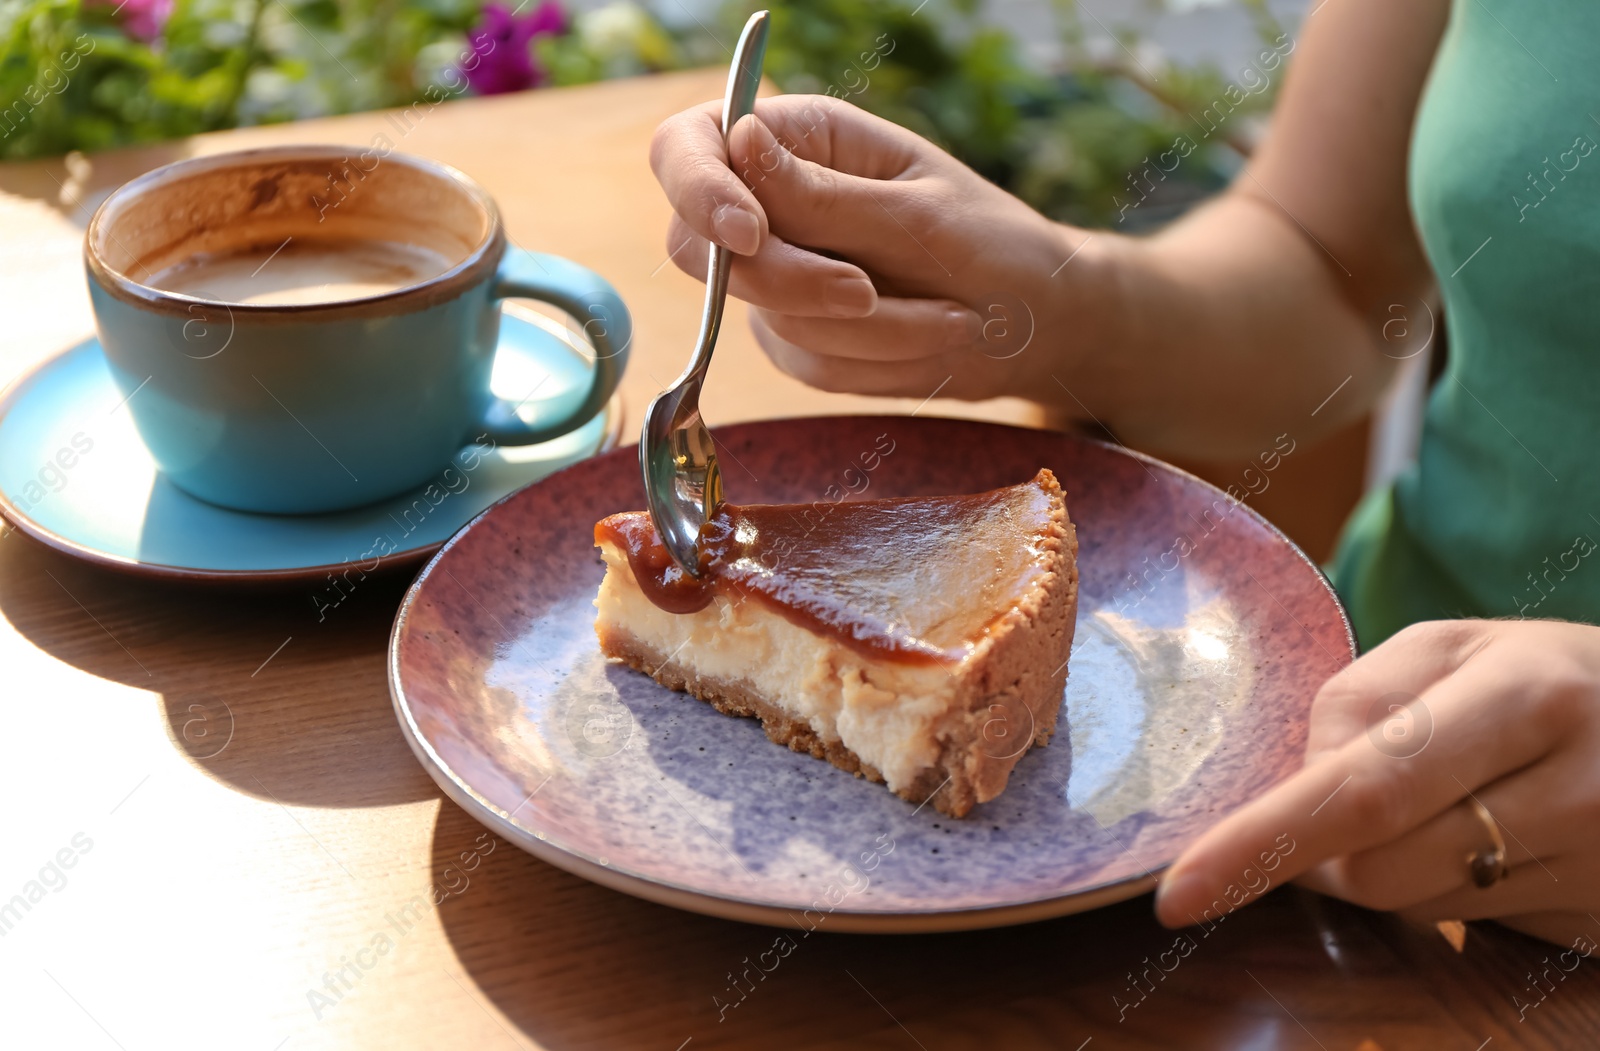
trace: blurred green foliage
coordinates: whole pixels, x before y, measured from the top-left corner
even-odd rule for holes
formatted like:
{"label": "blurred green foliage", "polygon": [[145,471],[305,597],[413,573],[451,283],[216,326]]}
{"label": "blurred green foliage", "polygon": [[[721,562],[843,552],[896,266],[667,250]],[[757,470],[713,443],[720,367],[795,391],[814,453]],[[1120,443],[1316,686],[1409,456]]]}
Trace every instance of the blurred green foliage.
{"label": "blurred green foliage", "polygon": [[[1162,201],[1181,202],[1217,185],[1230,158],[1223,142],[1270,102],[1275,82],[1229,107],[1228,124],[1208,134],[1196,116],[1227,93],[1231,80],[1214,69],[1182,70],[1160,64],[1159,90],[1127,44],[1115,63],[1089,55],[1073,0],[1053,0],[1066,68],[1053,73],[1029,68],[1010,35],[986,22],[978,0],[788,0],[776,6],[766,70],[782,90],[832,93],[923,134],[1050,215],[1080,222],[1156,218]],[[458,72],[484,0],[130,0],[119,13],[113,0],[0,0],[0,158],[23,158],[152,141],[228,127],[411,104],[438,83],[457,96],[468,91]],[[569,33],[535,39],[534,55],[546,82],[559,85],[723,61],[751,3],[732,0],[713,23],[668,28],[633,0],[618,1],[573,17]],[[1195,147],[1157,191],[1148,166],[1185,135]],[[1248,0],[1266,41],[1280,33],[1258,0]],[[155,30],[139,30],[139,10],[154,20]],[[1128,213],[1147,189],[1153,203]]]}
{"label": "blurred green foliage", "polygon": [[479,15],[476,0],[177,0],[158,37],[147,43],[129,34],[113,3],[88,4],[75,0],[0,0],[0,156],[11,158],[100,149],[230,127],[405,104],[418,100],[430,81],[429,60],[442,69],[465,49],[464,34]]}
{"label": "blurred green foliage", "polygon": [[[1163,64],[1158,75],[1142,67],[1129,39],[1113,63],[1089,55],[1074,0],[1055,0],[1053,10],[1066,68],[1053,73],[1032,68],[1018,53],[1018,41],[984,20],[981,0],[930,0],[922,5],[834,0],[793,0],[775,8],[767,61],[768,74],[784,91],[834,93],[940,144],[979,172],[1055,218],[1087,224],[1124,220],[1152,221],[1220,186],[1240,152],[1227,144],[1244,139],[1244,121],[1269,109],[1275,83],[1253,94],[1247,86],[1233,92],[1246,97],[1237,107],[1228,102],[1232,80],[1213,67],[1184,70]],[[1259,0],[1245,0],[1264,42],[1278,40],[1282,33]],[[733,4],[726,21],[730,30],[760,4]],[[1168,179],[1151,169],[1165,151],[1175,173]],[[1196,122],[1208,110],[1230,110],[1225,121]],[[1148,197],[1169,205],[1142,205]]]}

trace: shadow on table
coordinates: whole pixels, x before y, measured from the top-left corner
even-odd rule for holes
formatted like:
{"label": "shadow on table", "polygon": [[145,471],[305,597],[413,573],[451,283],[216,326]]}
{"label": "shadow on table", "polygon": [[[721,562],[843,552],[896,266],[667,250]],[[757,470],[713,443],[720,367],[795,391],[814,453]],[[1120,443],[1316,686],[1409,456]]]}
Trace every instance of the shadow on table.
{"label": "shadow on table", "polygon": [[1473,1048],[1492,1035],[1514,1046],[1560,1047],[1518,1023],[1511,995],[1548,947],[1495,928],[1471,931],[1467,955],[1457,956],[1435,932],[1291,888],[1230,916],[1210,931],[1166,932],[1153,921],[1149,896],[1079,916],[995,931],[894,936],[807,934],[708,918],[644,902],[583,881],[490,836],[463,811],[446,800],[434,831],[433,872],[442,926],[456,953],[458,984],[527,1035],[527,1043],[558,1051],[583,1048],[832,1047],[908,1049],[1167,1048]]}
{"label": "shadow on table", "polygon": [[143,579],[87,565],[55,552],[8,528],[0,539],[0,614],[34,645],[62,661],[96,676],[157,693],[171,744],[212,777],[248,795],[289,804],[335,807],[381,806],[432,798],[437,790],[412,757],[395,724],[384,665],[388,634],[399,600],[415,572],[409,568],[367,578],[320,621],[310,597],[316,585],[280,586],[255,590]]}

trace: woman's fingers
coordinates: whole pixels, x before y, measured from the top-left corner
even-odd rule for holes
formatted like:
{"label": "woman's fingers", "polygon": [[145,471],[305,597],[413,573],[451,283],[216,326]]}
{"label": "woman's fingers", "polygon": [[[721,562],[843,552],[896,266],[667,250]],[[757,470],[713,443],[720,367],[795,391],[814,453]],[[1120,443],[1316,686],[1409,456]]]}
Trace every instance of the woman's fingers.
{"label": "woman's fingers", "polygon": [[[756,101],[754,114],[783,148],[801,158],[849,175],[869,180],[894,180],[948,157],[922,137],[894,123],[859,108],[844,100],[826,95],[785,95]],[[738,154],[743,146],[739,124],[730,138],[731,151]],[[734,166],[743,175],[744,165]]]}
{"label": "woman's fingers", "polygon": [[869,179],[801,156],[786,142],[781,142],[761,119],[750,115],[739,122],[730,138],[730,160],[765,211],[771,231],[797,244],[867,259],[890,250],[905,253],[905,259],[896,258],[896,269],[915,274],[919,268],[928,269],[930,279],[950,274],[917,246],[933,239],[926,219],[925,192],[914,182]]}
{"label": "woman's fingers", "polygon": [[1591,872],[1588,862],[1570,864],[1562,858],[1526,862],[1511,869],[1504,880],[1489,888],[1480,888],[1470,884],[1401,911],[1402,915],[1417,922],[1432,923],[1450,919],[1473,920],[1564,908],[1581,908],[1593,891],[1586,881]]}
{"label": "woman's fingers", "polygon": [[952,382],[959,364],[958,354],[938,354],[902,361],[869,360],[835,357],[816,353],[786,340],[773,331],[762,311],[752,310],[750,316],[752,330],[766,354],[781,371],[809,385],[828,392],[884,396],[926,398],[940,391],[949,396],[961,396],[963,388]]}
{"label": "woman's fingers", "polygon": [[[1492,839],[1476,812],[1464,801],[1450,807],[1401,838],[1364,851],[1328,861],[1299,878],[1300,884],[1371,909],[1393,910],[1411,907],[1471,885],[1467,857],[1492,848]],[[1552,801],[1552,784],[1536,769],[1526,774],[1515,774],[1473,792],[1502,829],[1508,867],[1517,867],[1563,850],[1566,844],[1550,837],[1551,826],[1540,820]],[[1516,834],[1517,828],[1526,832],[1526,840]]]}
{"label": "woman's fingers", "polygon": [[[886,297],[878,300],[877,308],[869,318],[854,320],[808,317],[762,310],[759,316],[769,332],[791,345],[830,358],[885,362],[899,362],[938,357],[970,347],[979,323],[976,313],[952,301]],[[849,362],[841,361],[841,367],[849,367]]]}
{"label": "woman's fingers", "polygon": [[1432,730],[1431,712],[1414,704],[1425,690],[1450,676],[1480,654],[1493,636],[1493,623],[1480,621],[1450,621],[1413,624],[1338,673],[1320,689],[1313,705],[1307,747],[1308,762],[1364,734],[1389,755],[1399,755],[1425,747]]}
{"label": "woman's fingers", "polygon": [[[1350,740],[1214,826],[1163,875],[1156,908],[1162,921],[1177,926],[1222,900],[1238,906],[1227,894],[1245,871],[1259,872],[1269,851],[1276,851],[1272,883],[1288,881],[1332,858],[1365,851],[1408,834],[1466,796],[1467,792],[1542,758],[1561,736],[1535,700],[1524,718],[1506,719],[1506,706],[1525,701],[1527,677],[1515,663],[1504,666],[1485,664],[1472,678],[1448,678],[1421,696],[1435,725],[1428,745],[1412,755],[1389,755],[1364,735]],[[1294,849],[1275,848],[1286,836]]]}
{"label": "woman's fingers", "polygon": [[[753,255],[734,258],[729,287],[731,294],[756,306],[797,315],[857,319],[874,313],[879,300],[869,276],[858,266],[807,251],[769,234]],[[709,244],[677,216],[670,225],[667,247],[673,262],[685,272],[703,281],[707,273]]]}
{"label": "woman's fingers", "polygon": [[[1470,882],[1466,857],[1492,848],[1492,837],[1469,805],[1455,806],[1405,839],[1345,862],[1354,864],[1354,890],[1404,882],[1412,888],[1399,895],[1387,894],[1392,903],[1351,897],[1336,886],[1331,891],[1356,902],[1380,908],[1421,909],[1442,918],[1468,919],[1575,905],[1592,889],[1593,875],[1580,872],[1565,885],[1558,878],[1568,865],[1593,865],[1594,837],[1592,826],[1593,800],[1600,797],[1600,770],[1596,767],[1592,745],[1562,748],[1546,760],[1473,791],[1499,829],[1512,876],[1540,873],[1545,881],[1518,879],[1518,886],[1528,888],[1529,900],[1495,894],[1501,885],[1485,891]],[[1558,741],[1570,741],[1574,737],[1557,719],[1552,729]],[[1549,716],[1534,710],[1527,717],[1535,720]]]}
{"label": "woman's fingers", "polygon": [[746,257],[756,253],[767,233],[767,217],[754,196],[729,166],[727,149],[720,128],[720,103],[709,103],[671,116],[658,127],[651,142],[650,157],[652,168],[676,214],[699,236],[714,241]]}
{"label": "woman's fingers", "polygon": [[795,157],[862,181],[897,178],[933,148],[912,133],[829,96],[785,96],[756,102],[758,121],[747,116],[726,143],[721,132],[721,102],[709,102],[670,117],[657,128],[649,151],[652,168],[676,214],[698,235],[746,256],[754,255],[768,232],[768,214],[745,183],[764,179],[763,165],[772,165],[779,156]]}

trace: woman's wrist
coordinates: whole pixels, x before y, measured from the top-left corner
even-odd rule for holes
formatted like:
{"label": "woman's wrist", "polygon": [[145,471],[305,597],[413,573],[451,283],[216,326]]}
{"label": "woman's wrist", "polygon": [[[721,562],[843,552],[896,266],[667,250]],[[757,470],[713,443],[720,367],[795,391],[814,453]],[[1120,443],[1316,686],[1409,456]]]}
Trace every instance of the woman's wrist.
{"label": "woman's wrist", "polygon": [[[1032,273],[1017,282],[1019,302],[1025,303],[1032,320],[1031,342],[1015,358],[1016,370],[1008,385],[1011,394],[1064,411],[1069,418],[1080,420],[1102,419],[1115,408],[1108,376],[1113,363],[1106,349],[1124,346],[1128,335],[1125,238],[1102,231],[1090,231],[1049,221],[1040,251],[1029,253]],[[1037,265],[1040,258],[1049,264],[1047,268]]]}

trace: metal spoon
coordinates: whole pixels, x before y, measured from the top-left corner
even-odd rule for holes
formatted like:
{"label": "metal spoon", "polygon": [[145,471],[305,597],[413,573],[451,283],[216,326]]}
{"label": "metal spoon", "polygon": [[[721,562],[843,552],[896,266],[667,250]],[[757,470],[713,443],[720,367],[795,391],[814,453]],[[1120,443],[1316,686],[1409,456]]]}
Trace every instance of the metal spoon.
{"label": "metal spoon", "polygon": [[[713,440],[700,415],[698,400],[720,328],[729,279],[731,252],[713,242],[708,265],[706,298],[697,342],[689,364],[677,381],[651,402],[645,414],[640,445],[640,460],[649,515],[669,554],[684,571],[697,578],[700,574],[698,543],[700,529],[714,514],[722,502],[722,486]],[[720,124],[725,143],[736,121],[752,112],[760,80],[768,29],[768,11],[753,13],[743,29],[733,56]]]}

